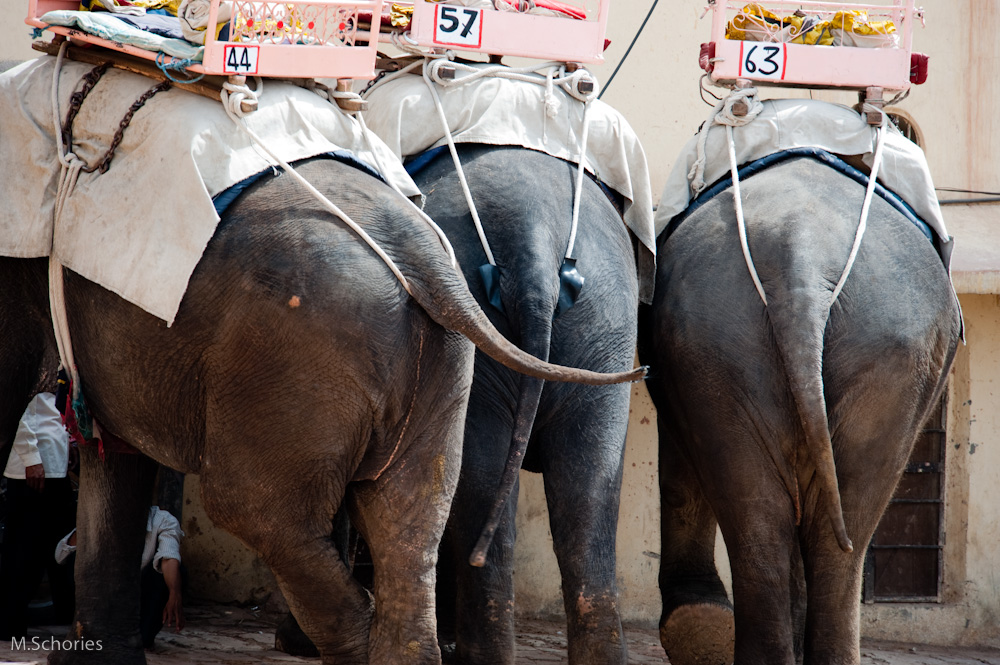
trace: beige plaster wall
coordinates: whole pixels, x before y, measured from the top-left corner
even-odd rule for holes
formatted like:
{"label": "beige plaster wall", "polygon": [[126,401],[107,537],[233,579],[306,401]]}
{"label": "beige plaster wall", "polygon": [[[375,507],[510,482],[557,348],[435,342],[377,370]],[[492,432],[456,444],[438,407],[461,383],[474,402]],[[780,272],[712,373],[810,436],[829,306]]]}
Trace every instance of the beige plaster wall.
{"label": "beige plaster wall", "polygon": [[[1000,503],[1000,431],[996,413],[1000,360],[1000,305],[992,295],[963,297],[970,345],[960,351],[950,405],[945,603],[938,605],[881,605],[864,607],[864,632],[868,636],[936,643],[1000,643],[1000,572],[995,551],[1000,538],[996,508]],[[915,49],[932,54],[930,78],[901,105],[916,121],[926,138],[926,153],[937,184],[968,189],[996,189],[1000,184],[1000,115],[996,111],[1000,97],[1000,9],[996,0],[921,0],[927,14],[927,27],[915,32]],[[708,39],[708,20],[698,20],[706,3],[700,0],[661,0],[646,29],[603,99],[624,113],[642,141],[648,156],[655,202],[678,152],[711,109],[698,98],[698,44]],[[659,546],[659,521],[655,418],[644,388],[634,387],[618,535],[618,573],[624,619],[648,625],[656,622],[660,610],[656,582]],[[188,477],[185,494],[185,556],[194,583],[206,595],[222,600],[260,601],[274,585],[270,573],[238,541],[213,528],[201,508],[196,477]],[[555,615],[561,613],[561,598],[540,477],[523,473],[518,517],[517,596],[521,612]],[[606,82],[652,3],[645,0],[613,0],[606,64],[592,68]],[[17,23],[26,11],[27,0],[0,0],[0,8],[13,20],[0,46],[0,59],[33,57],[28,28]],[[817,97],[849,104],[856,102],[855,94],[816,93]],[[809,94],[772,90],[764,91],[764,97]]]}
{"label": "beige plaster wall", "polygon": [[240,541],[228,533],[214,526],[203,507],[200,494],[200,483],[198,475],[186,475],[184,482],[184,497],[181,522],[185,536],[182,542],[182,555],[188,574],[189,587],[195,596],[227,602],[234,601],[244,603],[261,604],[271,599],[272,594],[280,597],[280,592],[276,592],[276,583],[269,567]]}

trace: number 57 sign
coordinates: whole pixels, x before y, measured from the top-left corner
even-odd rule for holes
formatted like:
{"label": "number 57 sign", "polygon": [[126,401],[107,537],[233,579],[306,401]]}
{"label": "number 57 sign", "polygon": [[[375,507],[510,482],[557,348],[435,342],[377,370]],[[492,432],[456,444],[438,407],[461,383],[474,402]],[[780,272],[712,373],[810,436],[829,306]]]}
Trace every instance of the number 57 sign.
{"label": "number 57 sign", "polygon": [[740,41],[740,59],[739,76],[746,76],[756,79],[783,80],[785,75],[785,68],[787,61],[787,54],[784,43],[759,43]]}
{"label": "number 57 sign", "polygon": [[480,48],[482,43],[483,10],[463,7],[439,4],[435,6],[433,43],[437,44],[457,46],[468,48]]}

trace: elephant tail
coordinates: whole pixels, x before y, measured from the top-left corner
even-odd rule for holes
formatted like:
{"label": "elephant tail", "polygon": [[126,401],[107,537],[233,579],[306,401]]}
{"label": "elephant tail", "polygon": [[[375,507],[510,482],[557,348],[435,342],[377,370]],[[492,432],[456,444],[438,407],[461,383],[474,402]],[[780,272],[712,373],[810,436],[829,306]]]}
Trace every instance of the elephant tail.
{"label": "elephant tail", "polygon": [[[807,451],[813,462],[823,495],[821,502],[825,504],[838,545],[845,552],[853,552],[853,544],[848,536],[844,519],[826,405],[822,375],[824,334],[829,313],[829,292],[821,291],[815,296],[802,297],[804,290],[792,291],[789,299],[770,299],[767,308],[772,320],[774,333],[804,433]],[[792,498],[799,505],[798,496]]]}
{"label": "elephant tail", "polygon": [[[469,559],[470,566],[483,567],[496,530],[503,515],[521,469],[539,405],[544,384],[544,380],[522,374],[519,384],[519,390],[511,441],[506,462],[489,515]],[[551,321],[541,317],[524,323],[533,330],[522,332],[522,345],[526,351],[542,360],[547,360],[551,341]],[[531,325],[537,321],[538,325]]]}
{"label": "elephant tail", "polygon": [[443,262],[439,264],[428,265],[406,274],[411,286],[411,295],[435,321],[444,327],[461,333],[471,340],[479,350],[510,369],[537,379],[593,385],[605,385],[641,381],[645,376],[648,368],[640,367],[630,371],[606,373],[552,364],[521,349],[509,341],[495,328],[469,290],[458,269]]}

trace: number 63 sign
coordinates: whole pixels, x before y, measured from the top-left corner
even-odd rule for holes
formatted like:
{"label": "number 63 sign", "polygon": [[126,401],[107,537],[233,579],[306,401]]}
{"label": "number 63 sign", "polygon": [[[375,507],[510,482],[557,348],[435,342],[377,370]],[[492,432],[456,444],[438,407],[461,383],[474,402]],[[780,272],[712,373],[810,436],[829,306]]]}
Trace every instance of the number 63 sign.
{"label": "number 63 sign", "polygon": [[766,43],[740,42],[740,61],[739,76],[747,76],[757,79],[780,80],[784,79],[787,54],[784,43]]}

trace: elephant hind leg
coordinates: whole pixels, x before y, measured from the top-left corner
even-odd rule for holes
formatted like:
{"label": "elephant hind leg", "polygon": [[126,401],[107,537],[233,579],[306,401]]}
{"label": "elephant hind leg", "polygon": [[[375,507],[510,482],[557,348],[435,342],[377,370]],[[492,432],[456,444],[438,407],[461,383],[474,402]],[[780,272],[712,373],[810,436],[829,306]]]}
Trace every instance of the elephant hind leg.
{"label": "elephant hind leg", "polygon": [[659,580],[663,608],[659,628],[660,640],[673,665],[704,665],[710,663],[732,663],[734,654],[735,626],[733,610],[715,563],[715,549],[717,526],[715,515],[698,482],[698,478],[686,457],[677,447],[669,430],[661,418],[660,429],[661,553]]}
{"label": "elephant hind leg", "polygon": [[[293,614],[288,613],[277,627],[275,635],[275,649],[291,655],[314,658],[319,657],[319,651],[303,630]],[[330,536],[345,565],[353,569],[353,555],[350,535],[351,529],[346,507],[342,504],[335,517],[332,532]]]}
{"label": "elephant hind leg", "polygon": [[[370,593],[354,580],[330,536],[332,520],[343,491],[333,492],[335,499],[319,488],[344,487],[344,482],[330,483],[315,476],[316,460],[284,458],[266,459],[267,477],[232,473],[234,466],[226,463],[218,464],[230,474],[215,478],[211,468],[202,474],[202,493],[206,512],[215,524],[230,532],[259,554],[273,572],[291,610],[303,630],[316,646],[325,664],[360,665],[368,663],[368,635],[374,610]],[[310,479],[298,485],[289,485],[291,479]]]}
{"label": "elephant hind leg", "polygon": [[436,665],[441,662],[436,623],[435,580],[438,547],[444,530],[460,467],[462,421],[464,417],[464,401],[454,405],[453,417],[442,416],[448,427],[442,429],[434,426],[413,438],[403,455],[376,480],[365,481],[352,485],[350,495],[351,517],[368,546],[374,566],[374,591],[376,612],[370,636],[369,661],[373,665]]}

